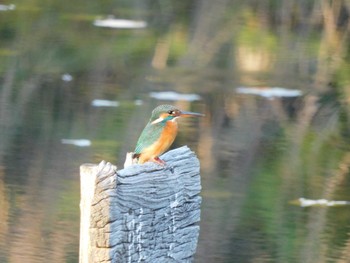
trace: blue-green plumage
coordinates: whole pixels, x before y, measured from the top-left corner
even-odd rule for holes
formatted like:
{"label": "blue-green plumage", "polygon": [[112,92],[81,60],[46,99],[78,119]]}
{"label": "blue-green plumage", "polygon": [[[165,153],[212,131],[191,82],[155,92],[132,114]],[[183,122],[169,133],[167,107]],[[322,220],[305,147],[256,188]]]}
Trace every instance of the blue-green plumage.
{"label": "blue-green plumage", "polygon": [[160,105],[153,110],[152,113],[151,117],[148,123],[142,132],[137,142],[136,147],[134,151],[135,154],[141,154],[143,150],[144,149],[150,146],[159,139],[164,128],[166,124],[166,122],[174,118],[173,116],[168,116],[161,121],[156,123],[151,123],[157,120],[161,115],[161,114],[166,113],[173,110],[173,111],[177,110],[177,108],[171,105]]}
{"label": "blue-green plumage", "polygon": [[137,142],[134,152],[134,158],[138,158],[138,163],[143,163],[149,161],[154,161],[164,165],[164,162],[159,159],[159,155],[166,151],[170,147],[174,140],[176,136],[177,132],[177,124],[175,121],[176,118],[181,117],[200,116],[204,116],[203,114],[188,112],[181,111],[175,107],[171,105],[160,105],[153,110],[151,117],[148,123],[142,132]]}
{"label": "blue-green plumage", "polygon": [[152,145],[160,136],[165,125],[166,124],[158,123],[153,125],[149,123],[148,123],[141,134],[137,142],[136,147],[134,153],[138,154],[142,153],[142,150]]}

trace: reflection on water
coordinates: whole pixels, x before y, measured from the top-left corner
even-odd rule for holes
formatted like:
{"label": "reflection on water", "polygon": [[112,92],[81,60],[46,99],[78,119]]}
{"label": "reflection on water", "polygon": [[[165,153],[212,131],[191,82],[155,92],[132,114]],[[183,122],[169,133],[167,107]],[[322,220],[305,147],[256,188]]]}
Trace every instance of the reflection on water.
{"label": "reflection on water", "polygon": [[275,98],[292,97],[298,97],[302,95],[302,92],[299,90],[288,89],[277,87],[238,87],[236,90],[237,93],[242,94],[251,94],[260,96],[271,99]]}
{"label": "reflection on water", "polygon": [[299,205],[303,207],[316,206],[339,206],[350,205],[350,201],[338,201],[322,199],[316,200],[309,199],[303,198],[298,198],[300,199],[293,200],[289,203],[296,205]]}
{"label": "reflection on water", "polygon": [[0,4],[0,11],[6,11],[15,10],[16,6],[13,4],[6,5],[2,4]]}
{"label": "reflection on water", "polygon": [[119,106],[119,102],[117,101],[108,100],[94,99],[91,103],[92,106],[97,107],[117,107]]}
{"label": "reflection on water", "polygon": [[150,92],[150,97],[162,101],[200,101],[201,99],[201,97],[199,95],[195,94],[184,94],[171,91],[163,91],[161,92]]}
{"label": "reflection on water", "polygon": [[148,24],[144,21],[137,21],[122,19],[117,19],[112,16],[108,16],[106,19],[96,19],[93,24],[98,27],[116,28],[123,29],[134,29],[145,28],[147,25]]}
{"label": "reflection on water", "polygon": [[[0,15],[0,73],[0,262],[57,262],[78,262],[79,186],[78,167],[85,162],[98,162],[103,159],[122,167],[126,153],[132,149],[152,110],[157,104],[170,103],[182,109],[205,113],[206,117],[194,120],[180,120],[180,132],[173,146],[189,145],[201,159],[202,197],[201,231],[195,262],[347,262],[350,255],[350,214],[348,205],[328,205],[350,201],[349,104],[350,99],[349,26],[350,8],[346,1],[284,1],[272,4],[265,1],[201,1],[164,2],[160,5],[145,2],[105,1],[97,5],[94,1],[78,3],[74,9],[64,1],[52,1],[44,6],[37,1],[3,5],[8,9]],[[109,14],[132,23],[147,22],[147,28],[97,28],[93,23]]]}
{"label": "reflection on water", "polygon": [[69,144],[81,147],[87,147],[91,145],[91,141],[86,139],[61,139],[61,143],[64,144]]}

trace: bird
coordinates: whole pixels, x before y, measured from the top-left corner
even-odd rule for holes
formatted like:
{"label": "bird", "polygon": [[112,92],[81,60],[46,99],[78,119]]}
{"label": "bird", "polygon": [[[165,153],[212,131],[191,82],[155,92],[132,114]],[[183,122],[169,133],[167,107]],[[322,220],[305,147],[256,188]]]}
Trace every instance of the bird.
{"label": "bird", "polygon": [[152,112],[151,117],[149,121],[143,130],[137,142],[134,152],[133,156],[137,161],[138,164],[142,164],[149,161],[157,163],[161,165],[167,164],[158,157],[167,150],[171,146],[175,139],[178,131],[178,125],[176,121],[179,117],[201,117],[205,114],[197,113],[193,112],[183,111],[174,106],[170,105],[158,105]]}

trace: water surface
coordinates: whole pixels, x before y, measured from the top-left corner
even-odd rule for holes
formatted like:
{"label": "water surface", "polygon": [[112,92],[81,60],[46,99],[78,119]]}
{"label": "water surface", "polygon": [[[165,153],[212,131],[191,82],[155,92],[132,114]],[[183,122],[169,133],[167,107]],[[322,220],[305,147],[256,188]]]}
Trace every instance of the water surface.
{"label": "water surface", "polygon": [[[0,8],[0,168],[0,262],[63,262],[77,262],[79,242],[79,165],[86,162],[97,163],[103,159],[122,167],[126,151],[132,150],[153,108],[162,103],[174,104],[182,109],[205,113],[206,118],[180,120],[180,132],[173,147],[187,145],[196,152],[201,162],[202,194],[203,198],[200,235],[195,262],[347,262],[349,257],[350,207],[346,205],[328,206],[318,200],[350,201],[349,102],[350,95],[349,34],[349,20],[350,8],[346,1],[216,1],[202,0],[198,1],[164,1],[157,3],[134,1],[78,1],[73,6],[66,1],[32,2],[17,1]],[[309,199],[317,205],[302,206],[299,198]]]}

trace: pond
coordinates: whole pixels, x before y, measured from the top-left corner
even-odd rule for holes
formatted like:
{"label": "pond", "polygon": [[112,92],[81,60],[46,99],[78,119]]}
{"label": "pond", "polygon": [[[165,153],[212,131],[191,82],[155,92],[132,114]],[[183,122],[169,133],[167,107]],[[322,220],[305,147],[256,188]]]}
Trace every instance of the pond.
{"label": "pond", "polygon": [[79,262],[79,166],[84,163],[97,163],[104,159],[122,168],[126,152],[133,150],[139,135],[149,118],[152,109],[161,104],[172,104],[184,110],[205,113],[205,118],[179,120],[179,133],[172,148],[188,145],[197,155],[201,163],[202,201],[200,233],[195,262],[347,262],[350,256],[350,179],[349,175],[350,159],[349,143],[350,127],[350,51],[349,46],[350,5],[345,1],[239,1],[235,0],[161,1],[77,1],[74,5],[65,1],[19,1],[0,4],[0,262],[63,262]]}

